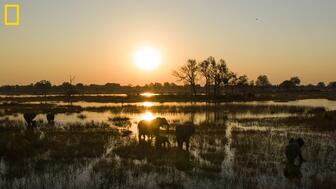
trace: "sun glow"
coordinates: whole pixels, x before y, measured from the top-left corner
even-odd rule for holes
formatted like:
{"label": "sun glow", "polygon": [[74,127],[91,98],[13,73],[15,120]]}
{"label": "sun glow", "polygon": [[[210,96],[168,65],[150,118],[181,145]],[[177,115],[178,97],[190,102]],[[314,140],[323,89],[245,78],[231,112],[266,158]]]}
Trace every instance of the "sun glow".
{"label": "sun glow", "polygon": [[142,118],[145,120],[150,121],[154,119],[154,117],[152,113],[150,112],[146,112],[143,116]]}
{"label": "sun glow", "polygon": [[155,105],[154,104],[153,102],[143,102],[143,106],[147,107],[151,107]]}
{"label": "sun glow", "polygon": [[161,56],[158,50],[154,48],[150,47],[145,47],[138,49],[135,53],[133,59],[135,64],[141,69],[149,71],[155,69],[161,62]]}

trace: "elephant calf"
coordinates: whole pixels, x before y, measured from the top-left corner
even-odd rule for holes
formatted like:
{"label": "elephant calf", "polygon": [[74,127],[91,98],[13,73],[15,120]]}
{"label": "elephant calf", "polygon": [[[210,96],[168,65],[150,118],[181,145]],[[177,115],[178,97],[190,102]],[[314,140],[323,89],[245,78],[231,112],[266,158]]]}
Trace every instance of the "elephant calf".
{"label": "elephant calf", "polygon": [[157,136],[156,139],[155,143],[156,147],[169,147],[170,145],[170,144],[169,140],[167,136]]}
{"label": "elephant calf", "polygon": [[54,124],[55,114],[53,113],[48,113],[46,116],[48,123],[49,124]]}
{"label": "elephant calf", "polygon": [[195,132],[195,127],[191,124],[187,125],[177,125],[176,128],[176,137],[178,145],[178,147],[182,149],[183,147],[183,143],[186,143],[186,149],[188,152],[189,148],[189,144],[190,138]]}
{"label": "elephant calf", "polygon": [[36,113],[24,113],[24,115],[23,115],[25,120],[27,123],[28,127],[35,127],[36,125],[36,121],[34,121],[34,120],[37,115]]}

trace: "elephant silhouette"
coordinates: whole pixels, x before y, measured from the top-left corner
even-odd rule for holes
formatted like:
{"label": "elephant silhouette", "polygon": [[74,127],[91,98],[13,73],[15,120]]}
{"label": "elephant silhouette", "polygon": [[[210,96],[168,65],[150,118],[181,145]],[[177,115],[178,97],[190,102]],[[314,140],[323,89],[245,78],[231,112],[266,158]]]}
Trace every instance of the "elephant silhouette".
{"label": "elephant silhouette", "polygon": [[296,165],[289,162],[287,162],[284,169],[284,175],[287,179],[295,181],[300,181],[302,177],[302,174],[300,169],[302,164],[300,164]]}
{"label": "elephant silhouette", "polygon": [[166,119],[164,118],[158,117],[150,121],[146,120],[142,120],[138,123],[139,139],[140,140],[146,136],[150,138],[151,138],[154,136],[159,136],[160,127],[165,126],[166,126],[168,132],[169,128],[169,125]]}
{"label": "elephant silhouette", "polygon": [[170,144],[169,140],[167,136],[157,136],[155,140],[155,146],[159,148],[162,147],[169,147],[170,145]]}
{"label": "elephant silhouette", "polygon": [[35,127],[36,125],[36,121],[34,121],[34,120],[37,115],[36,113],[24,113],[24,114],[23,116],[26,122],[28,127]]}
{"label": "elephant silhouette", "polygon": [[176,128],[176,138],[178,145],[179,148],[183,149],[183,143],[186,143],[186,148],[187,152],[189,149],[189,145],[190,137],[195,133],[195,129],[194,125],[190,123],[190,124],[181,125],[177,125]]}
{"label": "elephant silhouette", "polygon": [[305,143],[303,139],[301,138],[293,139],[292,137],[289,141],[289,142],[285,149],[285,153],[287,160],[287,162],[294,165],[298,160],[299,165],[306,161],[305,160],[302,156],[301,152],[301,148],[303,147]]}
{"label": "elephant silhouette", "polygon": [[48,124],[54,124],[55,114],[53,113],[49,113],[47,114],[46,115],[46,119],[47,117]]}

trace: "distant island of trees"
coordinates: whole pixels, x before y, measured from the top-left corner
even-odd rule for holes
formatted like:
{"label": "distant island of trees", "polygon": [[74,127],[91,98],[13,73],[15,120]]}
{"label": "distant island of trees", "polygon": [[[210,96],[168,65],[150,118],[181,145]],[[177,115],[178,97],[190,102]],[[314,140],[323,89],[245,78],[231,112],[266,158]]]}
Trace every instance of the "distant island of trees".
{"label": "distant island of trees", "polygon": [[315,85],[311,84],[307,85],[300,85],[301,81],[299,77],[295,76],[292,77],[278,85],[272,85],[267,75],[261,75],[257,77],[255,81],[253,80],[249,80],[245,74],[240,76],[229,69],[224,59],[220,59],[218,62],[214,57],[210,57],[205,60],[198,62],[194,59],[189,59],[185,65],[176,70],[172,73],[178,80],[183,82],[188,85],[192,93],[195,95],[197,94],[198,82],[202,81],[205,83],[203,92],[204,91],[206,95],[211,96],[218,96],[224,93],[232,93],[236,90],[245,92],[262,91],[270,91],[275,92],[279,91],[322,90],[332,90],[336,89],[336,82],[331,82],[327,85],[323,82],[319,82]]}

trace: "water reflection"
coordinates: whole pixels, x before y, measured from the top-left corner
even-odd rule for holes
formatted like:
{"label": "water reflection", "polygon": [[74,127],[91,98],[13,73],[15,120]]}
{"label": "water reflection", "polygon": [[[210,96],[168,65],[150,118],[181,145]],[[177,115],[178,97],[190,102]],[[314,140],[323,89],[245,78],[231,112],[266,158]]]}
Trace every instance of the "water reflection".
{"label": "water reflection", "polygon": [[148,92],[144,92],[146,93],[142,93],[139,95],[146,97],[151,97],[159,95],[159,94],[152,93]]}
{"label": "water reflection", "polygon": [[151,107],[155,105],[153,102],[143,102],[143,106],[146,107]]}
{"label": "water reflection", "polygon": [[[282,127],[271,125],[264,129],[257,124],[253,127],[247,127],[234,120],[251,118],[282,121],[278,117],[300,116],[286,109],[280,112],[272,112],[274,107],[261,111],[250,110],[238,111],[234,107],[221,110],[220,105],[214,108],[198,105],[198,111],[191,111],[187,108],[177,107],[163,109],[154,109],[155,105],[145,107],[144,103],[133,112],[124,107],[116,111],[107,110],[98,112],[88,111],[72,113],[59,113],[54,118],[54,126],[42,127],[30,130],[22,129],[0,132],[0,188],[187,188],[248,188],[252,186],[260,188],[312,188],[318,184],[326,188],[334,185],[332,180],[335,174],[336,166],[333,162],[336,156],[336,132],[317,131],[298,127]],[[172,145],[159,147],[147,141],[138,141],[136,137],[138,131],[137,126],[140,120],[151,120],[156,117],[164,117],[173,125],[191,122],[196,128],[196,132],[190,139],[190,152],[178,150],[176,138],[174,132],[164,135]],[[302,166],[302,171],[282,164],[284,156],[283,149],[289,137],[304,137],[308,144],[304,152],[309,161]],[[61,126],[74,123],[81,124],[93,121],[97,123],[106,123],[111,127],[118,125],[124,126],[121,134],[102,131],[78,131],[66,132]],[[45,114],[38,114],[35,119],[47,124],[48,120]],[[301,185],[293,187],[290,181],[286,177],[301,180]],[[11,120],[23,120],[23,114],[9,116]],[[85,121],[78,118],[81,114],[86,116]],[[4,124],[9,122],[0,122],[0,127]]]}

